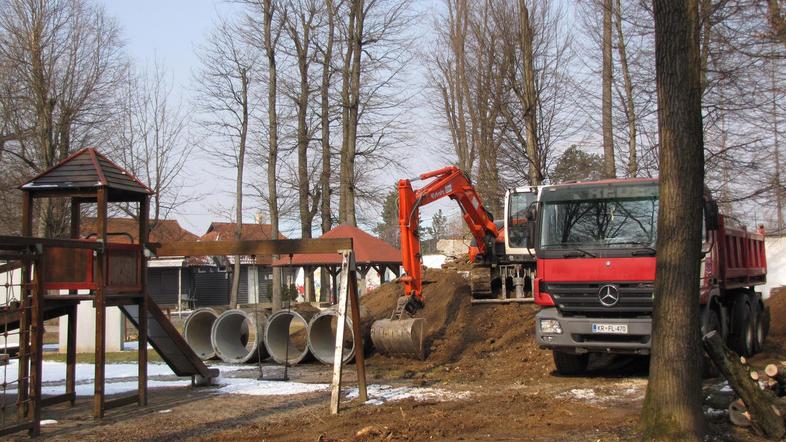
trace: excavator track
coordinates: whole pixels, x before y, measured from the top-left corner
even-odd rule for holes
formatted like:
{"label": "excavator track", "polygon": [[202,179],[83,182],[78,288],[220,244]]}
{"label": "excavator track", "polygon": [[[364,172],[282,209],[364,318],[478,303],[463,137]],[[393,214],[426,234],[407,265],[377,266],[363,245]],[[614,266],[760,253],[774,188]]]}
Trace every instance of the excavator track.
{"label": "excavator track", "polygon": [[492,280],[492,269],[490,265],[486,264],[473,264],[473,265],[470,271],[470,283],[471,293],[473,298],[489,298],[493,297]]}

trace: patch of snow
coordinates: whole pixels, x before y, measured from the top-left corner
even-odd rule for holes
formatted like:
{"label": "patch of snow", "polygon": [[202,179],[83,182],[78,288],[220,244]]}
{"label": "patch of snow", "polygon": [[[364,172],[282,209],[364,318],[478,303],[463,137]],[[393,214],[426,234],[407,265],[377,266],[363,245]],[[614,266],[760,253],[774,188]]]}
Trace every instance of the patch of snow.
{"label": "patch of snow", "polygon": [[[369,398],[365,403],[373,405],[380,405],[386,402],[408,399],[413,399],[417,401],[448,401],[468,399],[472,394],[469,392],[456,392],[435,388],[411,387],[394,387],[390,385],[368,385],[367,392]],[[349,399],[356,399],[359,395],[358,388],[354,388],[345,396]]]}
{"label": "patch of snow", "polygon": [[592,401],[598,400],[598,397],[593,389],[573,389],[559,394],[557,397],[564,398],[570,397],[576,399]]}
{"label": "patch of snow", "polygon": [[159,413],[164,414],[169,413],[173,410],[169,409],[164,409],[166,410],[160,410]]}
{"label": "patch of snow", "polygon": [[[136,378],[138,374],[138,365],[134,363],[105,364],[105,375],[107,380],[127,378]],[[65,381],[66,377],[66,364],[62,362],[43,361],[43,383],[53,383]],[[85,382],[94,380],[95,364],[83,363],[77,363],[76,368],[76,382]],[[148,363],[147,373],[149,377],[160,376],[175,376],[174,372],[165,363]],[[7,366],[0,367],[0,377],[5,377],[6,383],[17,378],[19,359],[12,359]],[[211,368],[217,368],[223,373],[244,370],[254,367],[246,365],[230,365],[214,364]]]}
{"label": "patch of snow", "polygon": [[275,381],[259,380],[243,378],[220,378],[216,380],[216,385],[223,385],[218,391],[218,393],[225,394],[241,394],[257,396],[269,396],[292,395],[328,391],[331,385],[327,384],[315,384],[285,381]]}
{"label": "patch of snow", "polygon": [[447,258],[446,255],[438,254],[431,255],[422,255],[422,262],[425,267],[430,268],[441,269]]}
{"label": "patch of snow", "polygon": [[[109,379],[105,384],[105,394],[110,395],[134,391],[138,388],[138,381],[109,382]],[[176,387],[191,386],[191,380],[180,380],[166,381],[148,380],[147,385],[149,389],[169,387]],[[82,383],[75,386],[75,392],[77,396],[92,396],[95,392],[95,388],[93,383]],[[58,395],[64,393],[64,387],[60,385],[42,386],[42,395]],[[11,394],[16,393],[16,389],[10,389],[5,392]]]}
{"label": "patch of snow", "polygon": [[733,390],[730,386],[727,381],[720,385],[722,385],[724,386],[719,389],[720,392],[732,392]]}
{"label": "patch of snow", "polygon": [[57,420],[51,419],[43,419],[45,420],[41,420],[40,423],[41,426],[57,424],[58,422]]}

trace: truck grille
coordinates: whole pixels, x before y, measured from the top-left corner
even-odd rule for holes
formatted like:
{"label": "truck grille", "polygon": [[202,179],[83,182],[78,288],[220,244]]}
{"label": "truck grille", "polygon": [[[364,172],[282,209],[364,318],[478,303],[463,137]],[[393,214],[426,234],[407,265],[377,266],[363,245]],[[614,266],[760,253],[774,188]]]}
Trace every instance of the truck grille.
{"label": "truck grille", "polygon": [[[653,299],[653,282],[626,282],[622,283],[604,282],[602,283],[549,283],[542,289],[552,296],[556,305],[562,314],[572,316],[628,317],[648,315],[652,313]],[[601,304],[598,294],[601,287],[607,285],[613,285],[618,289],[619,299],[615,305],[608,307]]]}

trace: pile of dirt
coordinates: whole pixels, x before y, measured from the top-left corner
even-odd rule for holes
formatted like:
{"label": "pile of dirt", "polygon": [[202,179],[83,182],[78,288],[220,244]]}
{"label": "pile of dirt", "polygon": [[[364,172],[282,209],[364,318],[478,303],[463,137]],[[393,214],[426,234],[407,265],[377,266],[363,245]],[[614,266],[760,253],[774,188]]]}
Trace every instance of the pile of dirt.
{"label": "pile of dirt", "polygon": [[472,269],[472,264],[469,259],[469,254],[463,254],[448,259],[441,267],[446,270],[463,271],[468,271]]}
{"label": "pile of dirt", "polygon": [[[534,377],[549,373],[554,369],[550,352],[537,348],[534,336],[534,318],[539,308],[531,304],[484,304],[472,305],[468,281],[456,271],[430,269],[425,273],[423,291],[426,307],[416,315],[426,320],[425,331],[426,358],[423,362],[397,358],[379,357],[397,365],[401,369],[422,373],[426,371],[440,369],[439,378],[468,379],[497,377],[503,379]],[[376,290],[365,295],[361,300],[375,320],[389,317],[396,303],[396,299],[404,293],[399,284],[383,284]]]}

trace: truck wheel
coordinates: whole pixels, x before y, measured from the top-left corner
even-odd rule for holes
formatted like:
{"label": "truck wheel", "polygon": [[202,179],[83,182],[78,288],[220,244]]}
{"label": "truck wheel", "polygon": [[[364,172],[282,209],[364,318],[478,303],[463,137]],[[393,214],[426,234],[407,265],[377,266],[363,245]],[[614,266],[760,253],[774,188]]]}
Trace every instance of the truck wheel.
{"label": "truck wheel", "polygon": [[747,295],[743,293],[739,293],[734,302],[731,313],[731,332],[728,338],[728,342],[731,349],[738,353],[739,355],[749,357],[754,353],[755,329],[753,312]]}
{"label": "truck wheel", "polygon": [[759,302],[755,302],[756,309],[755,310],[755,315],[754,352],[759,353],[762,349],[767,335],[769,319],[769,309],[767,309]]}
{"label": "truck wheel", "polygon": [[563,352],[554,350],[553,353],[553,357],[555,364],[558,373],[564,375],[576,375],[581,374],[586,371],[588,363],[589,355],[588,353],[582,354],[576,354]]}

